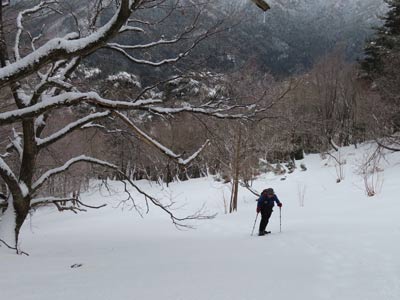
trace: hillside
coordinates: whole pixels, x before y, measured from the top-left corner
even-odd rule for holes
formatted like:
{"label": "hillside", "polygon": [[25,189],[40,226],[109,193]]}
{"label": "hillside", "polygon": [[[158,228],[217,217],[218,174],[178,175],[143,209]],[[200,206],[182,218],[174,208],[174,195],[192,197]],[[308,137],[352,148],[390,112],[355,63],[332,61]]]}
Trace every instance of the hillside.
{"label": "hillside", "polygon": [[[361,56],[364,42],[372,33],[371,27],[379,23],[378,17],[384,13],[386,6],[383,0],[343,0],[339,1],[311,0],[270,0],[271,9],[265,14],[248,0],[231,1],[219,0],[210,2],[201,22],[201,26],[208,27],[221,19],[228,19],[226,26],[234,24],[233,28],[202,42],[192,56],[181,63],[177,68],[194,70],[222,72],[231,71],[240,67],[249,59],[256,59],[263,70],[271,72],[275,75],[283,76],[308,70],[319,58],[331,52],[335,47],[339,47],[345,51],[348,59],[352,61]],[[142,77],[157,76],[161,73],[174,73],[167,67],[150,71],[139,65],[127,64],[123,57],[108,51],[103,51],[88,58],[85,63],[95,67],[101,62],[108,74],[117,69],[140,75]],[[63,35],[70,30],[74,30],[75,21],[68,12],[72,7],[77,17],[84,24],[89,6],[82,6],[81,1],[68,1],[66,12],[63,16],[51,14],[38,21],[38,29],[44,24],[54,24],[45,28],[48,36]],[[176,12],[159,28],[152,28],[150,36],[156,37],[177,35],[177,30],[190,23],[188,16]],[[151,10],[145,13],[147,18],[156,19],[160,15],[160,10]],[[163,55],[172,55],[176,53],[176,49],[161,49]],[[17,7],[26,5],[32,0],[24,0],[17,3]],[[143,42],[139,36],[131,40],[124,40],[124,42]],[[150,55],[157,58],[161,53],[157,52]]]}
{"label": "hillside", "polygon": [[386,6],[384,1],[369,0],[365,1],[355,0],[328,1],[322,0],[314,0],[268,1],[271,5],[271,10],[264,14],[248,1],[241,0],[246,16],[246,20],[233,35],[226,37],[230,42],[224,51],[229,52],[235,48],[237,60],[245,60],[251,57],[256,57],[264,66],[266,70],[270,70],[275,74],[285,75],[306,70],[313,65],[316,60],[330,52],[336,47],[342,48],[351,62],[361,56],[364,42],[372,33],[371,27],[379,23],[378,17],[384,13]]}
{"label": "hillside", "polygon": [[143,182],[136,183],[164,201],[174,200],[180,208],[179,215],[192,212],[205,202],[209,213],[219,213],[213,221],[196,222],[196,230],[177,231],[166,215],[152,206],[149,214],[142,219],[128,206],[118,206],[121,200],[127,198],[120,183],[111,183],[111,191],[119,191],[112,197],[104,186],[98,192],[99,182],[92,182],[92,190],[83,196],[90,203],[109,203],[107,208],[77,215],[65,213],[61,214],[53,209],[43,209],[24,225],[21,248],[30,253],[30,257],[17,256],[0,247],[0,269],[8,276],[1,276],[0,283],[2,299],[36,300],[61,299],[163,299],[167,300],[186,299],[251,300],[255,299],[306,300],[334,299],[347,300],[361,299],[366,300],[380,299],[395,300],[400,293],[399,274],[400,229],[398,193],[398,179],[400,172],[400,153],[386,153],[380,164],[379,181],[384,184],[375,197],[365,196],[363,178],[356,171],[367,154],[374,150],[374,145],[365,144],[357,150],[352,147],[341,149],[341,158],[347,162],[343,168],[345,180],[336,184],[336,172],[334,160],[310,154],[303,162],[307,168],[305,172],[298,170],[285,176],[262,175],[253,183],[256,190],[272,186],[284,204],[282,211],[282,232],[279,232],[279,211],[276,207],[269,226],[273,234],[262,237],[250,236],[255,216],[255,197],[243,188],[240,192],[238,213],[224,215],[223,200],[228,198],[230,188],[210,177],[172,184],[169,188]]}

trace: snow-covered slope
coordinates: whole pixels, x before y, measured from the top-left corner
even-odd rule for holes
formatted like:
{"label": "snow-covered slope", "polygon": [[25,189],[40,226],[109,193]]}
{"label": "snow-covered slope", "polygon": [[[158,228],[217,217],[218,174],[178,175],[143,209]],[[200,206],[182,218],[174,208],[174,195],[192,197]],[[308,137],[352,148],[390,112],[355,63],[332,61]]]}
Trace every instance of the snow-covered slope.
{"label": "snow-covered slope", "polygon": [[[307,156],[304,162],[308,170],[304,172],[299,170],[285,176],[262,175],[253,185],[258,190],[272,186],[284,204],[282,211],[282,233],[279,232],[279,210],[275,209],[269,225],[272,234],[262,237],[250,236],[255,216],[255,197],[245,190],[241,190],[239,198],[239,211],[231,215],[224,215],[224,198],[228,200],[229,186],[215,181],[210,177],[172,184],[169,188],[143,182],[137,184],[161,198],[188,204],[176,213],[183,215],[206,203],[208,211],[220,213],[214,220],[198,222],[196,230],[178,231],[170,223],[166,215],[154,208],[143,220],[127,207],[123,210],[116,205],[125,197],[119,184],[112,184],[112,190],[119,191],[117,196],[109,196],[106,189],[85,194],[83,198],[92,203],[111,203],[107,208],[77,215],[60,213],[52,209],[44,209],[34,215],[23,229],[22,247],[31,257],[17,256],[8,252],[4,247],[0,247],[0,287],[1,299],[13,300],[82,299],[154,299],[175,300],[179,299],[252,300],[260,299],[299,300],[374,300],[378,299],[395,300],[400,299],[400,240],[399,195],[400,153],[388,154],[380,161],[378,181],[384,184],[376,197],[366,197],[363,179],[357,172],[366,152],[374,151],[371,145],[365,145],[357,150],[352,147],[341,150],[341,160],[346,162],[343,169],[344,181],[336,184],[337,174],[334,160],[314,155]],[[83,264],[75,269],[70,267],[75,264]]]}

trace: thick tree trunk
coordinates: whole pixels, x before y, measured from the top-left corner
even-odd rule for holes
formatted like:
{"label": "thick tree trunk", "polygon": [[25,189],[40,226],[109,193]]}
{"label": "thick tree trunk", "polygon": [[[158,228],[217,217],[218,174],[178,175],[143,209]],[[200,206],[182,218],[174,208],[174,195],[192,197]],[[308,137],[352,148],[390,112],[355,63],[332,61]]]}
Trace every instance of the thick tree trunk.
{"label": "thick tree trunk", "polygon": [[3,8],[1,4],[0,5],[0,64],[3,68],[6,64],[7,56],[7,47],[5,39],[4,29],[3,20]]}
{"label": "thick tree trunk", "polygon": [[17,245],[18,245],[20,230],[24,222],[25,221],[30,209],[30,203],[31,202],[26,199],[14,199],[15,220],[15,245],[17,249]]}
{"label": "thick tree trunk", "polygon": [[2,216],[0,222],[0,238],[4,241],[10,246],[15,247],[17,250],[18,245],[20,230],[29,212],[30,206],[29,200],[25,199],[15,199],[11,196],[8,200],[8,206],[6,210]]}

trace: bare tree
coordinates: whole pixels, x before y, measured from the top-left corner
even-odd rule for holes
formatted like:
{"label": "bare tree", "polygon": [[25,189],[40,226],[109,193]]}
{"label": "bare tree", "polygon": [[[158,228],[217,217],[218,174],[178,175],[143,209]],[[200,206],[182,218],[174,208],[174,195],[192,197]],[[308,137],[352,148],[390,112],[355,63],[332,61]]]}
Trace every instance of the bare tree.
{"label": "bare tree", "polygon": [[309,151],[328,151],[333,148],[337,152],[339,147],[354,144],[366,138],[367,129],[371,129],[368,125],[371,121],[370,114],[368,117],[368,112],[371,102],[369,95],[363,94],[362,82],[358,80],[357,69],[355,65],[346,62],[340,49],[319,60],[309,72],[301,76],[301,82],[297,88],[287,113],[290,118],[289,126],[292,126],[293,136],[293,143],[299,138]]}
{"label": "bare tree", "polygon": [[[38,170],[37,163],[38,157],[53,145],[77,131],[104,129],[102,122],[118,122],[135,134],[142,142],[147,144],[179,165],[185,166],[195,159],[209,142],[205,140],[196,152],[186,157],[176,153],[155,139],[136,124],[135,112],[167,116],[187,113],[203,115],[221,119],[237,119],[251,116],[259,111],[257,105],[245,104],[232,104],[228,101],[219,100],[195,105],[177,103],[172,106],[150,93],[154,86],[144,88],[137,94],[120,100],[104,97],[92,90],[80,90],[80,85],[71,80],[71,76],[85,58],[102,49],[116,52],[124,57],[131,63],[152,67],[157,67],[178,62],[186,57],[203,40],[221,30],[220,22],[206,28],[199,25],[202,13],[205,8],[204,4],[173,2],[165,0],[148,0],[92,1],[88,13],[88,22],[82,22],[72,6],[65,6],[65,2],[54,0],[44,0],[34,6],[19,12],[16,21],[16,29],[13,35],[13,46],[9,45],[1,22],[3,18],[3,8],[0,12],[0,56],[1,60],[0,79],[0,89],[5,92],[9,90],[13,101],[11,106],[3,106],[0,115],[0,127],[9,133],[10,144],[0,156],[0,175],[6,186],[6,191],[0,201],[2,207],[7,207],[2,219],[2,235],[8,244],[18,249],[18,240],[20,229],[32,208],[47,204],[53,204],[60,208],[60,203],[76,203],[76,197],[60,198],[43,192],[44,185],[52,179],[63,174],[74,166],[81,164],[97,165],[118,173],[123,177],[150,202],[168,213],[176,226],[184,226],[183,221],[194,218],[202,218],[199,214],[182,218],[176,217],[169,209],[156,199],[138,189],[130,179],[113,162],[89,156],[85,153],[71,157],[59,166],[45,170]],[[27,28],[27,18],[44,13],[49,14],[54,13],[59,14],[66,11],[65,7],[69,9],[69,16],[75,23],[77,32],[70,32],[61,37],[45,38],[43,32]],[[190,22],[177,29],[176,34],[169,38],[164,37],[142,43],[124,44],[118,40],[126,40],[127,35],[140,35],[145,37],[150,27],[159,25],[173,13],[189,7],[191,12]],[[77,119],[51,133],[48,129],[48,123],[55,112],[62,112],[66,110],[76,112]],[[154,60],[145,53],[158,47],[171,47],[178,50],[176,56]],[[160,20],[143,20],[145,10],[160,10]],[[78,210],[72,204],[67,209]]]}
{"label": "bare tree", "polygon": [[226,88],[225,92],[227,97],[229,97],[239,105],[248,105],[252,103],[256,103],[263,108],[255,118],[249,121],[241,120],[212,124],[208,123],[207,126],[211,142],[211,149],[206,155],[209,162],[215,162],[214,171],[222,173],[223,179],[231,184],[231,195],[229,205],[229,212],[232,213],[238,210],[238,193],[241,185],[249,188],[249,184],[259,171],[259,158],[262,157],[272,140],[266,131],[266,121],[277,117],[274,113],[274,108],[280,105],[282,101],[286,98],[293,88],[293,84],[289,82],[277,83],[270,74],[261,72],[257,68],[257,62],[251,59],[242,69],[228,76],[225,86]]}

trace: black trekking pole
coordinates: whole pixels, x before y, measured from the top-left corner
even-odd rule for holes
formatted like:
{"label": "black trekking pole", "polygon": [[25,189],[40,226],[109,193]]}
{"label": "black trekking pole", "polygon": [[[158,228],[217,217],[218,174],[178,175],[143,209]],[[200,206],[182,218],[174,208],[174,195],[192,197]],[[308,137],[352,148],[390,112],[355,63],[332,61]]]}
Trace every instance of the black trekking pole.
{"label": "black trekking pole", "polygon": [[253,227],[251,235],[252,237],[255,229],[255,228],[257,220],[259,214],[257,211],[257,213]]}
{"label": "black trekking pole", "polygon": [[281,207],[279,207],[280,211],[280,234],[282,232],[282,228],[281,215]]}

